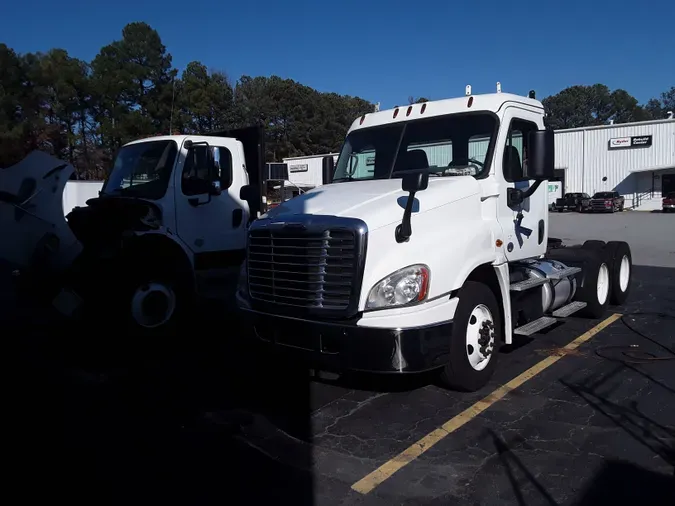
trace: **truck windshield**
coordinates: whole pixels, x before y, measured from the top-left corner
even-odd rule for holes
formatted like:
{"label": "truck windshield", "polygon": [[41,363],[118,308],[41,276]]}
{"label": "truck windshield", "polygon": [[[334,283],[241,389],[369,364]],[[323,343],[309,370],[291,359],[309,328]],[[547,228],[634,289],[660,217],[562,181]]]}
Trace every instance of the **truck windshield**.
{"label": "truck windshield", "polygon": [[122,147],[117,154],[112,171],[102,190],[104,195],[117,195],[156,199],[163,197],[166,192],[177,154],[177,143],[172,140],[162,140],[144,142],[132,144]]}
{"label": "truck windshield", "polygon": [[427,168],[434,174],[440,176],[482,176],[488,173],[498,125],[497,117],[488,113],[470,113],[441,116],[355,130],[348,134],[339,156],[333,179],[334,182],[402,177],[403,171]]}
{"label": "truck windshield", "polygon": [[598,199],[607,199],[614,198],[614,193],[610,192],[599,192],[594,194],[593,198]]}

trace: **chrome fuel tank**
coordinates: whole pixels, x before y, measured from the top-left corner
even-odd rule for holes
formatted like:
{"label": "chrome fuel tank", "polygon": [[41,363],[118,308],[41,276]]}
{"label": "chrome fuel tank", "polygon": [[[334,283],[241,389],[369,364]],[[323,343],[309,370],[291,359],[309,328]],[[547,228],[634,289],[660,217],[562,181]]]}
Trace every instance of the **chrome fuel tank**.
{"label": "chrome fuel tank", "polygon": [[548,282],[542,285],[542,306],[545,313],[551,312],[571,302],[576,292],[577,286],[577,282],[574,274],[560,277],[559,273],[569,267],[557,260],[541,259],[519,262],[516,264],[512,264],[511,271],[521,271],[526,278],[543,278],[548,279]]}

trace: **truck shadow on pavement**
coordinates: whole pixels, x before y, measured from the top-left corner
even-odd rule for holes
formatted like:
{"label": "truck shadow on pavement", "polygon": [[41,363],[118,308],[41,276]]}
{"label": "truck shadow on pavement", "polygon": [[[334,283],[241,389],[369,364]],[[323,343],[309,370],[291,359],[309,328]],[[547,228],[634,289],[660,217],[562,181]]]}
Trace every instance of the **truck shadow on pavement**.
{"label": "truck shadow on pavement", "polygon": [[[14,373],[10,384],[9,437],[17,454],[8,458],[25,502],[46,497],[91,504],[153,502],[189,504],[249,504],[262,503],[315,504],[312,470],[311,384],[306,369],[290,367],[241,343],[236,326],[230,325],[232,315],[224,311],[198,321],[214,324],[186,332],[180,346],[170,342],[105,349],[96,344],[107,328],[86,329],[76,326],[57,326],[47,322],[26,327],[3,325]],[[675,426],[658,422],[614,389],[620,374],[627,371],[667,393],[675,403],[673,386],[646,366],[628,363],[619,357],[611,370],[580,378],[562,378],[559,383],[647,450],[671,466],[675,466]],[[613,457],[605,457],[572,504],[665,504],[675,488],[674,478]],[[516,455],[520,441],[490,432],[497,458],[519,504],[555,504],[554,497]],[[304,443],[293,446],[294,467],[282,464],[281,455],[265,454],[249,445],[239,434],[262,417],[275,428]],[[368,376],[343,377],[342,386],[379,391],[404,391],[428,384],[430,378],[384,378]],[[624,311],[652,325],[649,311],[665,311],[673,305],[665,298],[652,296],[650,285],[637,282],[632,300],[647,302],[635,303]],[[648,276],[661,284],[671,282],[674,270],[635,266],[641,280]]]}
{"label": "truck shadow on pavement", "polygon": [[[118,355],[91,346],[92,338],[76,340],[61,328],[57,336],[27,345],[19,351],[14,386],[19,394],[10,412],[15,444],[21,450],[12,461],[25,499],[38,499],[44,494],[72,502],[93,504],[141,502],[192,504],[249,504],[266,503],[313,504],[312,475],[290,469],[241,442],[236,435],[251,421],[253,412],[262,412],[297,436],[311,442],[308,378],[251,356],[247,361],[243,350],[198,340],[169,353],[159,353],[151,359],[135,360],[133,347]],[[311,470],[311,451],[295,455],[305,461],[302,468]]]}

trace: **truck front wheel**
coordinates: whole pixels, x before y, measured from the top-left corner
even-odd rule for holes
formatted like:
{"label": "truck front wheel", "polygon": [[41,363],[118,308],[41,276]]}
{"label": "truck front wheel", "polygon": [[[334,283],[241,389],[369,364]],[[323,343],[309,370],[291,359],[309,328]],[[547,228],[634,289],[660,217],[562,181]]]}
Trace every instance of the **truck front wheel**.
{"label": "truck front wheel", "polygon": [[498,355],[498,348],[502,339],[502,324],[497,300],[491,289],[482,283],[467,281],[459,293],[459,301],[453,322],[449,360],[442,371],[440,377],[441,384],[448,388],[466,391],[474,391],[483,387],[490,379],[495,369]]}
{"label": "truck front wheel", "polygon": [[180,320],[190,302],[190,294],[185,283],[180,283],[180,277],[169,269],[155,268],[150,268],[145,272],[135,268],[123,282],[122,295],[119,302],[125,306],[120,307],[121,316],[126,316],[127,327],[134,334],[165,336],[176,331]]}
{"label": "truck front wheel", "polygon": [[164,282],[159,280],[144,281],[136,287],[131,297],[130,304],[130,314],[134,324],[147,330],[161,328],[168,325],[172,320],[176,312],[177,304],[177,296],[171,283]]}

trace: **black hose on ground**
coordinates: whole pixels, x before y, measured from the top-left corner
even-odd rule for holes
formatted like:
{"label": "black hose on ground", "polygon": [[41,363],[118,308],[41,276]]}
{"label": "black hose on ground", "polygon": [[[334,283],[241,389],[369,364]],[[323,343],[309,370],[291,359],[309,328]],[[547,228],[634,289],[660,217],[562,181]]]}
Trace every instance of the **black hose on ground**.
{"label": "black hose on ground", "polygon": [[[666,351],[668,355],[664,356],[659,356],[653,353],[639,350],[640,344],[618,345],[607,345],[596,347],[595,354],[602,358],[612,360],[618,360],[627,364],[641,364],[656,363],[671,360],[675,360],[675,350],[668,347],[637,329],[629,322],[628,317],[637,316],[653,316],[667,320],[675,320],[675,316],[667,313],[655,312],[637,312],[625,314],[621,317],[621,321],[627,328],[640,337],[649,341],[658,347]],[[613,357],[602,353],[608,350],[612,350],[621,357]]]}

